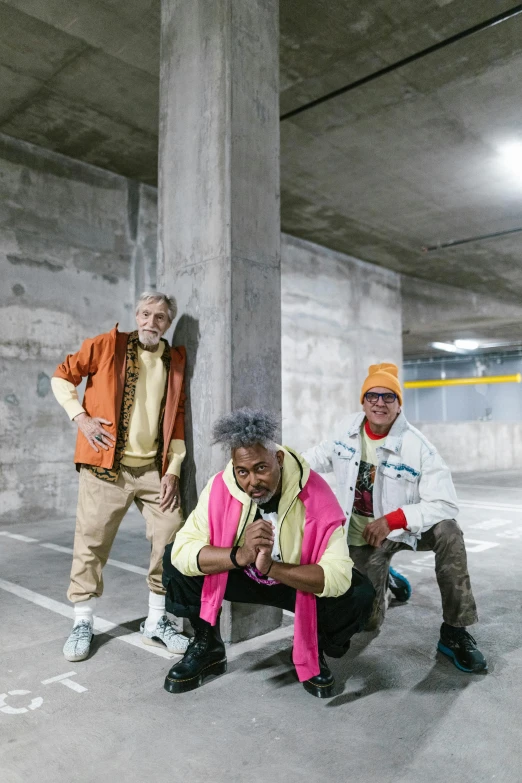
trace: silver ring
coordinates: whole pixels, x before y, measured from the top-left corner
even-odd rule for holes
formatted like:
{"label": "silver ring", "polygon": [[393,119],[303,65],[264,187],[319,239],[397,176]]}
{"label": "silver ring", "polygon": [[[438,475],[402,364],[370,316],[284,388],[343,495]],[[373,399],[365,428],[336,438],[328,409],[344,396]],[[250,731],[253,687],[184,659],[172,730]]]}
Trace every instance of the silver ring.
{"label": "silver ring", "polygon": [[102,435],[98,434],[99,435],[94,436],[94,439],[98,441],[99,442],[103,442],[103,438]]}

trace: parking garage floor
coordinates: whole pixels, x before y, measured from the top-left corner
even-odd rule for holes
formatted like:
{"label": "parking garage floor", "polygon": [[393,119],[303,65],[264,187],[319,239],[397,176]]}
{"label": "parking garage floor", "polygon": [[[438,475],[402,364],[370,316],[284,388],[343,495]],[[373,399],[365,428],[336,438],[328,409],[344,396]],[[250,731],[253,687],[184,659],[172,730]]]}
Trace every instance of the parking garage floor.
{"label": "parking garage floor", "polygon": [[290,617],[277,632],[229,648],[229,673],[188,694],[172,695],[163,690],[163,680],[172,660],[167,652],[141,645],[138,629],[146,611],[147,593],[144,577],[149,551],[138,512],[130,513],[124,521],[105,572],[105,593],[98,605],[97,633],[91,658],[78,664],[65,661],[60,651],[71,626],[72,611],[65,597],[74,527],[72,518],[33,522],[26,518],[0,528],[0,780],[4,783],[104,783],[119,777],[126,781],[238,783],[352,781],[359,783],[437,783],[441,781],[515,783],[522,781],[521,721],[522,687],[522,483],[513,472],[455,476],[461,504],[460,522],[465,532],[471,576],[482,622],[472,630],[489,662],[489,674],[478,676],[461,673],[435,649],[442,614],[431,553],[400,553],[393,562],[412,582],[414,592],[408,605],[391,605],[381,634],[358,634],[347,657],[331,663],[337,682],[336,694],[329,700],[315,700],[297,683],[289,659],[292,629]]}

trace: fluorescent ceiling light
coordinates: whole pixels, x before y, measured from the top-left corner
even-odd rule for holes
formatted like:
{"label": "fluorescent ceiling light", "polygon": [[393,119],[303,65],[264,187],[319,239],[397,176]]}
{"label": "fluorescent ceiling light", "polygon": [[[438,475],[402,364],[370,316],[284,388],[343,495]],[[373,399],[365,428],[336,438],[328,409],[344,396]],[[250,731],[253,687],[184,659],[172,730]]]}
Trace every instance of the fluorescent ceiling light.
{"label": "fluorescent ceiling light", "polygon": [[503,144],[498,151],[505,165],[509,167],[512,173],[518,174],[522,173],[522,142],[518,141],[514,141]]}
{"label": "fluorescent ceiling light", "polygon": [[463,349],[459,349],[454,343],[433,342],[431,343],[432,347],[439,350],[446,351],[452,353],[464,353]]}
{"label": "fluorescent ceiling light", "polygon": [[477,340],[463,339],[458,339],[454,341],[455,347],[462,349],[472,351],[476,350],[480,344]]}

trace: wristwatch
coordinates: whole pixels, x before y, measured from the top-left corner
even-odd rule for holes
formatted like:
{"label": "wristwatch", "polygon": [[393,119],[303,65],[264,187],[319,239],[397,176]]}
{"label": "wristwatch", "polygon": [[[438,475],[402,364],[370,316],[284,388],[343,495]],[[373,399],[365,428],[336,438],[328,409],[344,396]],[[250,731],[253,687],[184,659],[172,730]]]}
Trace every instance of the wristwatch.
{"label": "wristwatch", "polygon": [[244,568],[237,562],[236,555],[239,548],[240,548],[239,545],[235,545],[231,550],[230,555],[230,559],[233,564],[235,568],[240,569]]}

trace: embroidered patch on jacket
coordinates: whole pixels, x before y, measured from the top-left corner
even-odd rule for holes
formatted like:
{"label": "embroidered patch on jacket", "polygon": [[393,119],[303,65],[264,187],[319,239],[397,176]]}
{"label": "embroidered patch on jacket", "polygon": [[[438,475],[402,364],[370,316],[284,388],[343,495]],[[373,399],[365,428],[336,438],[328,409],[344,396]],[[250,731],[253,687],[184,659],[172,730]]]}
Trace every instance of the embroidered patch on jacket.
{"label": "embroidered patch on jacket", "polygon": [[405,463],[395,464],[390,463],[386,461],[382,463],[382,468],[388,468],[394,470],[398,472],[407,472],[415,478],[420,477],[420,472],[416,470],[412,467],[404,464]]}

